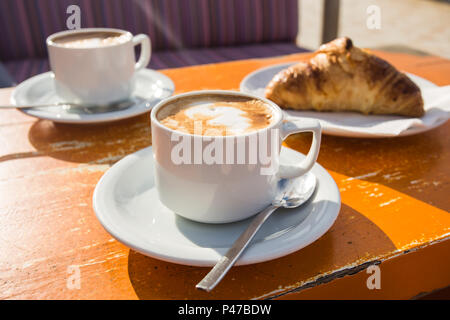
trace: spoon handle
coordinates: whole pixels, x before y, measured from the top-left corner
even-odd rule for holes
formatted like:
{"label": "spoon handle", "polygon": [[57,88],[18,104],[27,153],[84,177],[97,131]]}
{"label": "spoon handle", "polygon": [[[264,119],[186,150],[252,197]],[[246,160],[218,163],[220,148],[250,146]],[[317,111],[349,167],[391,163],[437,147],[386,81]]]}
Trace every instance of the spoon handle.
{"label": "spoon handle", "polygon": [[262,225],[273,212],[280,207],[271,205],[256,215],[256,216],[248,227],[240,236],[226,253],[216,264],[213,268],[196,286],[197,289],[201,289],[209,292],[217,285],[235,263]]}
{"label": "spoon handle", "polygon": [[77,107],[80,106],[72,103],[52,103],[50,104],[30,105],[0,105],[0,109],[17,109],[34,108],[38,108],[53,107],[57,106],[66,105],[73,107]]}

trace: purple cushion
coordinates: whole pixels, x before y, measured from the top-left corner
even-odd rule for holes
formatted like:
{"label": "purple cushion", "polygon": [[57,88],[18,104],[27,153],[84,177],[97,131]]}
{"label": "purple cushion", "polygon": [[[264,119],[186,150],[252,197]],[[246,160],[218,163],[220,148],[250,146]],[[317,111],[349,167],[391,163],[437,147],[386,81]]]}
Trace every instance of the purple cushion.
{"label": "purple cushion", "polygon": [[[257,44],[232,47],[204,48],[175,50],[160,51],[153,53],[149,67],[153,69],[161,69],[219,62],[225,61],[242,59],[259,58],[282,55],[308,51],[289,43],[268,43],[266,44]],[[6,61],[4,64],[11,75],[18,83],[32,76],[49,70],[49,64],[45,57],[40,59],[26,59]]]}
{"label": "purple cushion", "polygon": [[128,30],[134,34],[144,33],[150,36],[154,50],[160,50],[201,47],[233,46],[251,43],[274,42],[294,42],[298,27],[298,0],[135,0],[22,0],[0,0],[0,29],[2,33],[0,40],[0,60],[8,60],[47,56],[45,40],[50,34],[67,29],[66,20],[70,15],[65,12],[70,5],[79,5],[81,12],[81,27],[112,27]]}

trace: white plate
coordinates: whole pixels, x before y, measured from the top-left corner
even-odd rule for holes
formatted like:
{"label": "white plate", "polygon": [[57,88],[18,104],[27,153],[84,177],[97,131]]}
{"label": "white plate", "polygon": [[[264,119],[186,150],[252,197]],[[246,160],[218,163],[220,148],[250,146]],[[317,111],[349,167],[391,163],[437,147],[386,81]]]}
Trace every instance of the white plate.
{"label": "white plate", "polygon": [[[175,263],[198,266],[213,266],[249,224],[252,218],[239,222],[224,224],[206,224],[191,221],[176,215],[161,204],[154,186],[152,148],[149,147],[126,157],[109,169],[97,184],[93,198],[93,207],[100,222],[107,231],[120,242],[141,253],[155,258]],[[338,215],[340,207],[340,194],[334,181],[324,168],[316,164],[312,170],[317,178],[317,188],[311,199],[300,208],[292,209],[279,209],[265,223],[255,237],[250,246],[239,260],[238,265],[250,264],[274,259],[294,252],[312,243],[324,234],[333,224]],[[287,162],[300,162],[305,156],[283,146],[281,159]]]}
{"label": "white plate", "polygon": [[[135,74],[135,89],[132,95],[143,98],[147,101],[142,103],[137,103],[126,109],[110,112],[91,114],[79,112],[75,113],[60,107],[21,109],[20,110],[27,114],[38,118],[51,120],[55,122],[68,123],[99,123],[120,120],[136,116],[144,113],[150,111],[153,106],[163,99],[171,96],[174,91],[174,85],[171,79],[159,72],[148,69],[142,69]],[[16,105],[50,104],[63,101],[56,94],[54,90],[54,76],[52,72],[47,72],[28,79],[21,83],[15,88],[11,96],[11,104]]]}
{"label": "white plate", "polygon": [[[420,126],[412,127],[398,134],[388,132],[383,134],[378,134],[373,132],[357,130],[348,124],[348,120],[353,121],[356,119],[367,122],[369,116],[371,126],[379,124],[385,121],[404,119],[403,117],[392,115],[364,115],[352,112],[337,112],[333,113],[327,112],[287,110],[288,114],[294,116],[315,118],[320,120],[323,128],[323,133],[337,136],[356,137],[365,137],[367,138],[393,136],[404,136],[411,135],[427,131],[437,127],[445,123],[447,119],[441,119],[431,125]],[[274,76],[282,70],[287,68],[295,63],[290,62],[271,66],[259,69],[247,75],[240,83],[240,91],[257,95],[258,96],[264,96],[264,92],[265,88]],[[437,88],[438,86],[427,80],[416,75],[406,73],[409,78],[418,85],[421,90],[428,88]]]}

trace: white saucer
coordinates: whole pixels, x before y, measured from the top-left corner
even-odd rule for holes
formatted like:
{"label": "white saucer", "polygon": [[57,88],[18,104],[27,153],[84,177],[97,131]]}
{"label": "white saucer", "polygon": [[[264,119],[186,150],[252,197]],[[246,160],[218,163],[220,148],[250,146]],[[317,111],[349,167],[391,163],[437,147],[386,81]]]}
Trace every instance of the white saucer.
{"label": "white saucer", "polygon": [[[369,130],[370,127],[374,127],[389,121],[398,121],[406,118],[393,115],[364,115],[353,112],[326,112],[286,110],[287,113],[292,116],[316,118],[321,122],[323,133],[338,136],[352,137],[371,138],[395,136],[404,136],[416,134],[434,129],[447,121],[447,116],[428,125],[423,125],[413,126],[399,133],[392,130],[387,129],[387,131],[382,133]],[[296,63],[290,62],[259,69],[247,75],[240,83],[240,91],[263,97],[265,88],[274,76],[282,70]],[[438,86],[431,82],[414,74],[406,73],[409,78],[422,90],[429,88],[437,88]],[[353,126],[354,123],[359,123],[358,127]],[[361,127],[367,127],[367,129],[361,129]]]}
{"label": "white saucer", "polygon": [[[176,215],[161,204],[154,186],[152,148],[148,147],[124,158],[108,170],[97,184],[93,198],[93,207],[100,222],[111,235],[127,246],[145,255],[170,262],[196,266],[211,266],[216,263],[248,225],[252,218],[240,222],[224,224],[206,224],[191,221]],[[338,215],[340,207],[340,194],[334,181],[324,168],[316,164],[312,170],[317,178],[317,188],[309,201],[299,208],[293,209],[279,209],[265,223],[255,237],[250,246],[239,260],[238,265],[257,263],[277,258],[294,252],[312,243],[324,234],[333,224]],[[282,162],[299,163],[305,156],[294,150],[282,147]]]}
{"label": "white saucer", "polygon": [[[66,110],[60,107],[19,109],[27,114],[38,118],[51,120],[55,122],[68,123],[99,123],[120,120],[136,116],[144,113],[150,111],[153,106],[163,99],[171,96],[174,91],[174,85],[171,79],[159,72],[148,69],[142,69],[135,74],[135,89],[132,95],[140,97],[146,100],[145,102],[137,103],[126,109],[110,112],[91,114]],[[47,72],[28,79],[17,86],[14,90],[11,96],[11,104],[17,105],[50,104],[50,103],[63,102],[56,94],[54,90],[54,76],[52,72]]]}

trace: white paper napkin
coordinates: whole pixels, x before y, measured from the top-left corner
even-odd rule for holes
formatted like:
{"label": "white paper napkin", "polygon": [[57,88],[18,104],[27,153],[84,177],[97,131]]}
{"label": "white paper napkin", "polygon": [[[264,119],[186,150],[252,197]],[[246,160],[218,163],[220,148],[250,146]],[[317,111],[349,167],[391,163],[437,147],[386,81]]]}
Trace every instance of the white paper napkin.
{"label": "white paper napkin", "polygon": [[324,129],[332,133],[359,136],[357,135],[392,136],[397,136],[412,128],[431,128],[438,124],[446,121],[450,116],[450,84],[449,86],[428,88],[422,88],[422,96],[424,100],[424,108],[426,112],[424,116],[420,118],[408,118],[399,116],[385,115],[363,115],[358,113],[348,112],[325,112],[303,111],[286,110],[289,116],[303,117],[307,117],[319,119]]}

